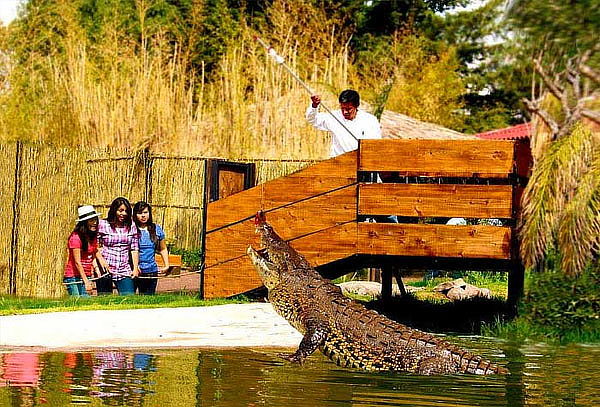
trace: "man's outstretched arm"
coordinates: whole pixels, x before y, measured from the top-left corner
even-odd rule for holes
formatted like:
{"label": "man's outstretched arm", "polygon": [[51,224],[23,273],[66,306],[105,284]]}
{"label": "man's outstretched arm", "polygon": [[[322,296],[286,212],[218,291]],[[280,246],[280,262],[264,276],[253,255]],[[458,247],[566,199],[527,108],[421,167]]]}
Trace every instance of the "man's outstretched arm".
{"label": "man's outstretched arm", "polygon": [[320,130],[329,130],[329,127],[327,125],[327,116],[323,113],[319,113],[319,106],[321,102],[321,99],[319,95],[311,95],[311,105],[307,108],[305,116],[307,121],[314,127]]}

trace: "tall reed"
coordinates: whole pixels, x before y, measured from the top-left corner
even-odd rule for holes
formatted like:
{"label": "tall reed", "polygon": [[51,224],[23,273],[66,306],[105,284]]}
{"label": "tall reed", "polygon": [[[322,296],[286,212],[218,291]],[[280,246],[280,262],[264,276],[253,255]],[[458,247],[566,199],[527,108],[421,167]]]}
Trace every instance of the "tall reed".
{"label": "tall reed", "polygon": [[[273,62],[253,38],[256,34],[267,40],[285,59],[286,63],[318,93],[331,108],[337,105],[336,96],[341,90],[350,87],[357,89],[369,105],[376,106],[384,93],[388,94],[389,105],[403,113],[443,124],[451,124],[462,88],[454,72],[457,68],[452,50],[434,57],[426,44],[401,32],[389,47],[359,63],[347,47],[353,29],[346,16],[333,5],[327,10],[310,2],[290,0],[272,0],[261,21],[239,22],[234,38],[226,38],[222,45],[223,53],[208,75],[189,48],[156,27],[148,28],[146,22],[152,10],[150,2],[136,2],[140,38],[132,40],[132,33],[119,31],[118,24],[105,24],[93,44],[78,20],[78,9],[72,3],[62,0],[56,15],[63,15],[64,35],[50,33],[57,50],[47,56],[31,55],[9,78],[12,88],[0,95],[4,110],[0,112],[0,139],[42,140],[58,145],[144,149],[167,153],[240,158],[322,159],[328,156],[329,134],[312,129],[303,118],[310,96],[281,66]],[[194,25],[187,34],[192,35],[200,28]]]}
{"label": "tall reed", "polygon": [[[327,157],[328,135],[311,128],[304,120],[304,112],[309,101],[309,94],[280,66],[272,62],[253,37],[258,33],[245,25],[223,55],[210,77],[193,70],[189,50],[182,50],[159,33],[147,35],[142,31],[142,44],[133,44],[114,31],[104,33],[104,40],[99,44],[86,44],[85,38],[74,34],[62,39],[65,52],[35,62],[50,68],[32,77],[36,89],[29,94],[3,95],[9,99],[16,98],[35,111],[26,117],[0,116],[0,124],[13,129],[33,120],[34,125],[23,126],[23,133],[12,138],[44,141],[61,145],[87,147],[110,147],[157,151],[169,153],[237,158],[258,158],[318,159]],[[269,16],[275,28],[269,39],[292,67],[334,106],[336,93],[351,84],[350,56],[344,44],[348,40],[339,34],[323,12],[301,2],[275,1]],[[302,27],[314,27],[311,36],[301,35]],[[0,136],[6,138],[9,130]]]}

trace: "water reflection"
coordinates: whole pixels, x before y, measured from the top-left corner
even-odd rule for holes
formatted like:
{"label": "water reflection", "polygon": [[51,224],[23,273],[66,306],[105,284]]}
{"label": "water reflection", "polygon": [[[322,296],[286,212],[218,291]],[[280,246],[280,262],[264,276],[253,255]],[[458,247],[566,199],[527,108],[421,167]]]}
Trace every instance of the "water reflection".
{"label": "water reflection", "polygon": [[600,406],[600,346],[584,346],[555,347],[536,345],[516,345],[471,338],[471,343],[477,352],[501,362],[512,372],[509,376],[480,377],[467,375],[423,377],[413,375],[385,373],[377,374],[337,367],[321,355],[314,355],[302,368],[278,360],[276,350],[235,349],[231,350],[157,350],[131,351],[111,350],[66,353],[58,352],[32,353],[22,352],[0,353],[0,405],[16,407],[27,406],[59,406],[72,404],[145,406],[289,406],[465,406]]}

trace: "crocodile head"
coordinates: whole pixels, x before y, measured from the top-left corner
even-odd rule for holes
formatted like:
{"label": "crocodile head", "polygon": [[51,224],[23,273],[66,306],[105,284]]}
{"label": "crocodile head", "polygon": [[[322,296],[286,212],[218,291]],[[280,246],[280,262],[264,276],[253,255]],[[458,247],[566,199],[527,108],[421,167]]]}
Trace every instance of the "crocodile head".
{"label": "crocodile head", "polygon": [[250,258],[262,281],[266,288],[270,290],[276,287],[280,280],[280,274],[275,264],[271,262],[257,251],[250,246],[247,249],[247,253]]}
{"label": "crocodile head", "polygon": [[261,244],[265,249],[258,251],[249,246],[247,252],[265,286],[270,289],[276,286],[287,275],[303,270],[311,269],[310,265],[304,257],[296,251],[274,231],[271,225],[267,223],[265,214],[260,210],[255,217],[256,232],[261,236]]}

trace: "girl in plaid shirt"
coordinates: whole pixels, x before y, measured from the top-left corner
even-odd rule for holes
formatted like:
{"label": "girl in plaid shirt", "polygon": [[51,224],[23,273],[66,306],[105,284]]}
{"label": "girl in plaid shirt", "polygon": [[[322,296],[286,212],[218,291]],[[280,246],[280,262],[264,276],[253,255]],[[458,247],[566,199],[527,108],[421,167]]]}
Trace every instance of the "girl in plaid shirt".
{"label": "girl in plaid shirt", "polygon": [[112,294],[112,283],[116,286],[119,295],[129,295],[134,294],[134,288],[133,277],[137,277],[139,273],[139,232],[136,226],[132,221],[132,206],[125,197],[118,197],[112,202],[106,219],[100,220],[98,228],[98,237],[102,255],[106,261],[109,273],[107,277],[97,281],[98,294]]}

